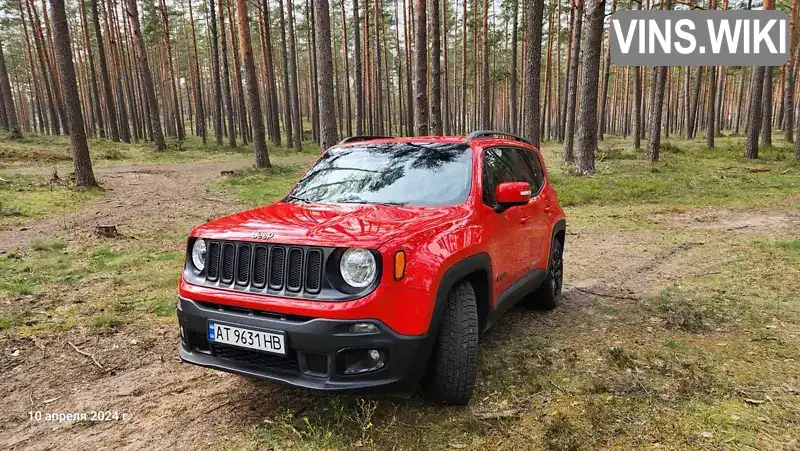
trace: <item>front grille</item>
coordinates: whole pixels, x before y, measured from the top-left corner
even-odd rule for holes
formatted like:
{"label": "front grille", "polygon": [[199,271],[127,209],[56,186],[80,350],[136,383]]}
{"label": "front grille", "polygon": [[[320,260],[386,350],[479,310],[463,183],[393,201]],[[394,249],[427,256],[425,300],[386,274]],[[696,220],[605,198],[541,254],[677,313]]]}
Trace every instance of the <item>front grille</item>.
{"label": "front grille", "polygon": [[297,357],[295,353],[291,352],[286,356],[274,355],[256,351],[216,343],[212,345],[213,355],[222,359],[240,362],[252,365],[258,367],[258,369],[290,374],[299,374],[300,372]]}
{"label": "front grille", "polygon": [[294,295],[309,294],[314,295],[320,293],[322,288],[325,254],[322,248],[303,247],[299,246],[270,245],[255,243],[210,240],[208,244],[207,267],[205,274],[205,281],[226,288],[246,288],[252,291],[265,292],[269,294],[285,294]]}

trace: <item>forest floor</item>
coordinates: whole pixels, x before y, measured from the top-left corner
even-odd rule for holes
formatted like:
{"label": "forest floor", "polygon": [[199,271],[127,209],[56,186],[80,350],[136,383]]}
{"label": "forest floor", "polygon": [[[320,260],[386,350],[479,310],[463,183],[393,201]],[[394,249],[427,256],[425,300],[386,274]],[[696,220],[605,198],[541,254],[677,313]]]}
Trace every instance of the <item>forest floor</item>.
{"label": "forest floor", "polygon": [[[70,169],[66,139],[28,138],[22,143],[0,142],[0,384],[6,403],[0,411],[0,449],[54,449],[66,443],[79,448],[158,449],[320,449],[324,448],[427,449],[578,449],[611,448],[797,449],[800,445],[800,167],[791,157],[791,148],[778,142],[756,161],[742,159],[739,139],[719,138],[717,151],[706,151],[702,142],[665,141],[662,163],[651,164],[616,137],[602,142],[596,177],[578,177],[560,163],[559,144],[544,146],[551,175],[568,216],[564,301],[555,311],[542,313],[516,307],[482,338],[477,386],[469,408],[445,408],[429,403],[420,393],[408,400],[319,395],[183,364],[178,360],[175,295],[187,234],[193,226],[220,215],[267,202],[282,195],[316,155],[310,150],[297,154],[279,148],[272,153],[273,169],[251,171],[252,155],[247,150],[226,151],[192,142],[157,155],[143,146],[91,143],[97,178],[104,189],[78,190],[66,187]],[[49,421],[30,417],[31,413],[114,411],[126,416],[110,421]],[[106,239],[93,234],[96,224],[115,225],[121,236]]]}

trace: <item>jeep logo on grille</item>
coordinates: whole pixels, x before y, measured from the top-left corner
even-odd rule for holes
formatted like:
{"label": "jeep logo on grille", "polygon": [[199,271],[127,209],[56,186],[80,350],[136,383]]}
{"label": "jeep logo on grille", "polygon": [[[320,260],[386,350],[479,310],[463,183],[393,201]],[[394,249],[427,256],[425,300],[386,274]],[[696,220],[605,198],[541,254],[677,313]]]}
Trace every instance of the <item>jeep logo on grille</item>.
{"label": "jeep logo on grille", "polygon": [[265,240],[263,241],[269,240],[274,237],[274,233],[264,232],[254,232],[252,235],[252,239],[257,240]]}

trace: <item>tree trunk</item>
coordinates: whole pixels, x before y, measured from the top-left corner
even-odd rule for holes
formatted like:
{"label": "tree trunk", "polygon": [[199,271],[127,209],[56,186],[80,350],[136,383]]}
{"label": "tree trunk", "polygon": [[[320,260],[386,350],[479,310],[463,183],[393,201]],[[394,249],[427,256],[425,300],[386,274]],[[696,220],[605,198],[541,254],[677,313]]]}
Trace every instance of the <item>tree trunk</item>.
{"label": "tree trunk", "polygon": [[355,135],[364,135],[364,109],[362,72],[361,49],[360,23],[359,14],[359,0],[353,0],[353,18],[354,40],[354,67],[355,97]]}
{"label": "tree trunk", "polygon": [[750,113],[747,125],[747,137],[745,146],[744,157],[753,159],[758,158],[758,140],[761,127],[762,99],[765,67],[759,66],[754,68],[751,84],[751,93],[749,105]]}
{"label": "tree trunk", "polygon": [[333,68],[331,44],[330,19],[330,12],[328,0],[314,0],[314,5],[316,40],[317,83],[319,89],[320,146],[323,151],[336,144],[337,138],[336,115],[334,99],[333,76]]}
{"label": "tree trunk", "polygon": [[134,39],[138,48],[138,57],[141,75],[144,88],[144,92],[149,112],[149,119],[156,151],[166,150],[166,146],[161,126],[159,108],[155,94],[155,90],[149,65],[146,50],[146,45],[142,36],[136,0],[127,0],[127,12],[132,30]]}
{"label": "tree trunk", "polygon": [[105,138],[105,128],[100,101],[97,79],[94,62],[94,56],[92,51],[85,4],[83,1],[79,1],[79,7],[81,24],[83,31],[84,46],[88,61],[87,62],[90,78],[89,83],[90,87],[89,91],[94,120],[97,126],[98,132],[100,138]]}
{"label": "tree trunk", "polygon": [[[347,136],[353,136],[352,117],[352,107],[350,81],[349,75],[350,73],[348,51],[347,31],[345,7],[345,0],[340,0],[342,24],[341,33],[342,31],[342,56],[344,63],[345,103],[346,113],[345,112]],[[399,46],[398,42],[397,59],[400,60]],[[400,75],[398,71],[398,79]],[[402,91],[400,95],[402,96]]]}
{"label": "tree trunk", "polygon": [[481,45],[482,49],[481,55],[482,63],[481,65],[482,69],[481,93],[480,100],[480,120],[481,128],[486,129],[491,129],[490,110],[490,91],[489,68],[488,41],[488,8],[489,0],[483,0],[482,23],[482,41]]}
{"label": "tree trunk", "polygon": [[251,40],[250,25],[246,0],[236,0],[237,12],[237,20],[239,35],[239,43],[244,65],[244,74],[247,91],[248,103],[250,111],[250,119],[252,130],[252,142],[255,155],[255,168],[265,168],[271,166],[268,149],[266,144],[265,133],[259,94],[258,82],[256,74]]}
{"label": "tree trunk", "polygon": [[598,80],[601,52],[605,0],[589,0],[587,4],[586,27],[583,45],[584,50],[577,138],[577,172],[586,175],[595,174],[595,157],[597,145],[597,112]]}
{"label": "tree trunk", "polygon": [[[4,105],[0,105],[0,109],[4,109],[6,126],[8,131],[8,138],[13,139],[18,139],[22,137],[18,124],[16,109],[5,62],[5,59],[2,48],[2,42],[0,42],[0,99]],[[73,75],[73,84],[74,82],[74,73]],[[63,10],[63,2],[62,4],[62,12]]]}
{"label": "tree trunk", "polygon": [[[207,4],[210,13],[209,24],[211,35],[211,51],[212,65],[215,73],[212,77],[213,87],[213,109],[214,131],[217,145],[222,145],[223,141],[222,130],[223,129],[222,118],[221,79],[216,75],[220,70],[218,38],[215,7],[214,0],[209,0]],[[172,75],[171,58],[170,59],[170,76],[173,81],[175,79]]]}
{"label": "tree trunk", "polygon": [[373,80],[374,92],[374,113],[375,133],[379,135],[384,135],[384,116],[382,95],[383,91],[381,76],[382,72],[381,61],[381,51],[380,42],[381,38],[380,27],[382,20],[379,10],[379,0],[375,0],[374,7],[374,39],[375,43],[374,52],[374,61],[375,71]]}
{"label": "tree trunk", "polygon": [[511,46],[510,90],[509,95],[509,130],[513,133],[517,133],[518,113],[518,74],[517,70],[518,62],[518,27],[519,5],[519,0],[512,0],[512,23]]}
{"label": "tree trunk", "polygon": [[541,47],[544,0],[526,0],[527,15],[526,19],[527,37],[527,49],[525,57],[524,90],[523,136],[532,142],[535,146],[539,146],[540,138],[539,120],[540,116],[540,93]]}
{"label": "tree trunk", "polygon": [[461,56],[462,60],[461,77],[461,103],[460,108],[461,112],[460,117],[459,128],[462,133],[466,134],[467,104],[467,44],[468,28],[467,23],[468,17],[467,4],[467,0],[463,0],[462,27],[462,51]]}
{"label": "tree trunk", "polygon": [[[611,59],[611,47],[610,43],[611,35],[611,27],[609,24],[608,37],[606,47],[602,88],[600,100],[598,134],[598,139],[602,141],[606,128],[606,121],[607,111],[606,113],[608,87],[610,75]],[[612,0],[611,13],[612,14],[616,11],[617,0]]]}
{"label": "tree trunk", "polygon": [[236,137],[234,121],[233,107],[230,80],[228,59],[226,30],[225,11],[223,7],[222,0],[217,0],[219,15],[219,26],[221,54],[221,60],[222,90],[225,110],[225,114],[227,119],[227,134],[230,147],[236,147]]}
{"label": "tree trunk", "polygon": [[424,136],[429,134],[428,107],[429,109],[428,97],[427,74],[427,27],[426,5],[425,0],[415,0],[414,9],[414,111],[414,134],[417,136]]}
{"label": "tree trunk", "polygon": [[695,131],[697,127],[696,123],[698,122],[697,118],[698,106],[700,98],[700,94],[702,83],[703,66],[699,66],[697,70],[694,88],[694,96],[692,101],[689,119],[687,126],[688,133],[687,135],[687,139],[693,139],[695,135]]}
{"label": "tree trunk", "polygon": [[667,70],[667,66],[660,66],[656,68],[656,78],[654,82],[655,92],[655,97],[651,108],[650,127],[650,133],[648,139],[648,158],[650,162],[657,162],[659,159],[663,105],[665,94],[665,85]]}
{"label": "tree trunk", "polygon": [[280,12],[279,20],[281,31],[281,47],[283,76],[284,124],[288,147],[294,147],[294,139],[292,117],[291,94],[290,96],[291,87],[289,67],[289,59],[287,46],[285,12],[283,5],[283,0],[278,0],[278,4]]}
{"label": "tree trunk", "polygon": [[107,63],[103,39],[101,31],[98,13],[97,0],[91,0],[92,21],[93,23],[98,52],[98,57],[100,69],[101,81],[104,93],[103,98],[105,106],[106,122],[107,123],[112,141],[116,142],[120,142],[119,131],[111,85],[109,78]]}
{"label": "tree trunk", "polygon": [[761,137],[761,146],[772,146],[772,115],[773,97],[772,76],[773,68],[770,66],[766,66],[764,73],[764,78],[762,92],[763,104],[762,108]]}
{"label": "tree trunk", "polygon": [[430,107],[431,111],[430,124],[430,133],[433,135],[442,135],[443,131],[441,103],[441,45],[440,22],[440,9],[439,0],[431,0],[429,14],[430,12],[431,48],[430,75],[431,79],[430,90]]}
{"label": "tree trunk", "polygon": [[55,35],[54,45],[62,80],[62,91],[65,97],[65,107],[66,117],[70,131],[70,141],[77,185],[85,187],[97,185],[93,172],[85,133],[76,80],[65,8],[63,0],[50,0],[53,29]]}
{"label": "tree trunk", "polygon": [[[575,160],[574,149],[574,138],[577,100],[578,86],[578,76],[579,58],[581,42],[583,9],[583,0],[578,0],[574,6],[574,13],[572,17],[570,58],[568,71],[565,128],[563,162],[572,164]],[[634,90],[636,90],[636,84],[634,84]],[[638,67],[633,69],[638,71]]]}
{"label": "tree trunk", "polygon": [[[238,113],[239,127],[243,144],[248,144],[247,108],[242,78],[241,57],[240,53],[241,45],[238,41],[240,40],[234,30],[234,14],[230,7],[230,2],[225,1],[228,9],[229,19],[231,23],[232,57],[234,64],[234,79],[237,95]],[[244,18],[249,22],[249,17]]]}
{"label": "tree trunk", "polygon": [[293,144],[294,149],[299,153],[302,149],[302,135],[303,131],[302,122],[300,116],[300,105],[297,66],[296,47],[294,20],[294,9],[292,0],[286,0],[289,36],[289,58],[288,62],[289,68],[292,119],[294,135]]}

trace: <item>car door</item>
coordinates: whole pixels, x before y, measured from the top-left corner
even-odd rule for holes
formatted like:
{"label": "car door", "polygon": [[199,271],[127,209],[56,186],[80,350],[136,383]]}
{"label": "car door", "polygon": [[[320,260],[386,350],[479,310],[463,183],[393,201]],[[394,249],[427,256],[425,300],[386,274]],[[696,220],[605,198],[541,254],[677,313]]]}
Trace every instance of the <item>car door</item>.
{"label": "car door", "polygon": [[530,258],[528,262],[532,269],[546,269],[548,262],[550,242],[549,217],[549,201],[546,197],[544,186],[545,179],[539,154],[535,150],[521,149],[516,149],[519,154],[523,176],[531,183],[531,200],[525,208],[527,217],[524,223],[524,231],[530,244]]}
{"label": "car door", "polygon": [[518,170],[514,168],[513,156],[504,148],[492,148],[484,151],[483,160],[483,201],[486,212],[485,217],[485,223],[490,256],[492,263],[495,282],[494,299],[517,281],[525,274],[524,269],[530,256],[530,251],[525,239],[524,225],[527,215],[526,206],[514,206],[499,212],[494,209],[498,206],[495,197],[495,189],[499,183],[525,181]]}

